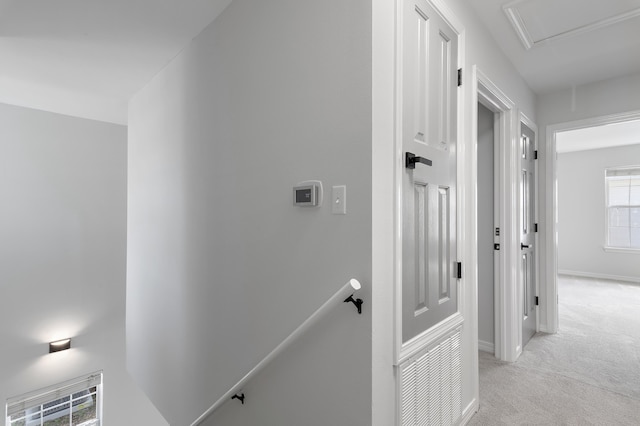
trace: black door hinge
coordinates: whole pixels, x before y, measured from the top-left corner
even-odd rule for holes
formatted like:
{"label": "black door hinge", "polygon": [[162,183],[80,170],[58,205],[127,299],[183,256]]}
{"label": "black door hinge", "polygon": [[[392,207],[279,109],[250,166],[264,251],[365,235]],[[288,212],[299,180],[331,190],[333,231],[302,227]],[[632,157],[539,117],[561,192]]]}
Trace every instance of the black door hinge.
{"label": "black door hinge", "polygon": [[460,69],[462,68],[458,69],[458,81],[457,85],[460,86],[462,85],[462,69]]}
{"label": "black door hinge", "polygon": [[457,278],[460,279],[462,278],[462,264],[461,262],[457,262]]}
{"label": "black door hinge", "polygon": [[539,304],[539,298],[537,295],[535,298],[535,305],[538,306]]}
{"label": "black door hinge", "polygon": [[534,152],[534,159],[537,160],[538,158],[538,152],[536,149]]}
{"label": "black door hinge", "polygon": [[537,234],[538,230],[538,223],[535,223],[534,226],[534,232],[536,232]]}
{"label": "black door hinge", "polygon": [[494,250],[500,250],[500,244],[498,243],[494,243]]}

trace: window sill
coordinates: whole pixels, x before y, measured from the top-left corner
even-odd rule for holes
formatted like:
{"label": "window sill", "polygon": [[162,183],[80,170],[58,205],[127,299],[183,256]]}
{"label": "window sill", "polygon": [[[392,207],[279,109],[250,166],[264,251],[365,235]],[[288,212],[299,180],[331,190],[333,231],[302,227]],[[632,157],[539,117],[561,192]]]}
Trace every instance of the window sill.
{"label": "window sill", "polygon": [[604,246],[603,249],[606,252],[621,253],[636,254],[640,254],[640,249],[632,248],[624,248],[616,247]]}

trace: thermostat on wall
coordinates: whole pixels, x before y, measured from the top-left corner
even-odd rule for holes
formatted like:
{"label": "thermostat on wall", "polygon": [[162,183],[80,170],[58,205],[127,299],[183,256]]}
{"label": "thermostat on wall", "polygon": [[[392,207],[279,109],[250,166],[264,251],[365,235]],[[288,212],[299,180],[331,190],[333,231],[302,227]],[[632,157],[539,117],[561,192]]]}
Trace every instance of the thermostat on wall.
{"label": "thermostat on wall", "polygon": [[297,184],[293,189],[293,203],[295,206],[310,207],[316,207],[322,205],[322,183],[319,181],[305,181]]}

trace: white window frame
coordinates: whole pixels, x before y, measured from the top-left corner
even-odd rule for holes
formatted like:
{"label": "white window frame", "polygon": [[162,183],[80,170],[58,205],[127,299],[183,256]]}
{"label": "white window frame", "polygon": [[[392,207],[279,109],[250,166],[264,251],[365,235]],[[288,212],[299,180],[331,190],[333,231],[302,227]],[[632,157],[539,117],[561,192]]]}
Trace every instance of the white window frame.
{"label": "white window frame", "polygon": [[[610,233],[609,226],[609,210],[611,206],[609,206],[609,185],[607,172],[612,171],[628,171],[630,172],[635,171],[640,172],[640,165],[632,166],[608,167],[606,168],[604,173],[605,193],[605,203],[604,207],[605,213],[604,246],[603,248],[605,252],[640,254],[640,248],[611,246],[609,240]],[[640,205],[633,205],[630,204],[619,207],[640,208]]]}
{"label": "white window frame", "polygon": [[[102,379],[103,373],[100,371],[86,375],[61,383],[14,397],[10,398],[6,401],[6,408],[5,417],[7,426],[14,424],[24,424],[27,422],[22,422],[28,415],[22,418],[10,419],[14,415],[32,408],[39,407],[44,411],[43,405],[48,404],[62,398],[65,398],[77,393],[89,390],[95,387],[96,420],[94,426],[102,426]],[[40,424],[47,421],[46,415],[40,417]],[[69,415],[70,422],[68,423],[71,425],[72,416]]]}

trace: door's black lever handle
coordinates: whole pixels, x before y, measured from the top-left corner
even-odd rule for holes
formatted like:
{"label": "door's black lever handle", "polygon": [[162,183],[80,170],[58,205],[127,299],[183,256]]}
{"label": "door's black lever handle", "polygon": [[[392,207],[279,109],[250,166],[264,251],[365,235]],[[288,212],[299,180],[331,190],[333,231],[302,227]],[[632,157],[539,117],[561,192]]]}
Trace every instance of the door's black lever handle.
{"label": "door's black lever handle", "polygon": [[424,164],[428,166],[432,166],[432,161],[426,158],[417,156],[414,154],[410,152],[406,152],[405,157],[405,167],[409,169],[415,169],[415,164],[418,163]]}
{"label": "door's black lever handle", "polygon": [[531,247],[532,246],[521,243],[521,250],[527,249]]}

